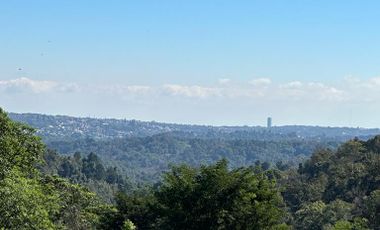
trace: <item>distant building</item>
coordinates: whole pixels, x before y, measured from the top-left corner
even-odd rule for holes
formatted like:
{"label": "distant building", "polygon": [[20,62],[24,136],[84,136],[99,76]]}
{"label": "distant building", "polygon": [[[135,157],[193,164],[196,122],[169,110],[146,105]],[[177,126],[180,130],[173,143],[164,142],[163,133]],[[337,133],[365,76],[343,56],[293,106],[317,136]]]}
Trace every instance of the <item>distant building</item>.
{"label": "distant building", "polygon": [[272,126],[272,119],[273,118],[269,117],[267,119],[267,128],[271,128]]}

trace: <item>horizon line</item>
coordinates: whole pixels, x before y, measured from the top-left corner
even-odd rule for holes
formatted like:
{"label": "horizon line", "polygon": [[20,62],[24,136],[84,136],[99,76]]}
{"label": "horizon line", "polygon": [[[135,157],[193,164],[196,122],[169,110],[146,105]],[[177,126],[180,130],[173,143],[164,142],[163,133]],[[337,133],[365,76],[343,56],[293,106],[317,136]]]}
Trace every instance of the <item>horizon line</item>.
{"label": "horizon line", "polygon": [[[322,125],[300,124],[272,124],[272,127],[268,128],[267,126],[258,124],[256,125],[241,124],[233,125],[217,125],[205,124],[187,123],[183,123],[167,121],[148,120],[144,120],[133,118],[109,117],[100,117],[95,115],[93,116],[89,115],[85,116],[78,115],[58,114],[51,114],[35,112],[20,112],[4,111],[8,114],[31,115],[38,115],[58,117],[64,117],[80,119],[89,119],[108,120],[131,121],[135,121],[149,123],[158,123],[170,125],[196,126],[211,127],[232,127],[230,128],[236,127],[263,128],[267,129],[293,126],[304,127],[324,128],[355,129],[363,129],[367,130],[376,129],[380,129],[379,127],[362,127],[358,126],[356,127],[350,126],[338,126]],[[274,118],[270,116],[272,119]]]}

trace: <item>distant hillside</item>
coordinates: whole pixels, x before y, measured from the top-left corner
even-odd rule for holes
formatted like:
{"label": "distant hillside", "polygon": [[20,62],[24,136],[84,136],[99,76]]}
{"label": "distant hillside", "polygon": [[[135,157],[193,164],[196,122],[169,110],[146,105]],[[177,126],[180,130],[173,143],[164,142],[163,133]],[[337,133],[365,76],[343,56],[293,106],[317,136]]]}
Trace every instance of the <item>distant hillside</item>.
{"label": "distant hillside", "polygon": [[273,127],[269,129],[258,126],[210,126],[194,125],[176,124],[153,122],[148,122],[133,120],[111,119],[81,118],[66,116],[55,116],[29,113],[25,114],[10,113],[9,116],[14,120],[26,123],[37,129],[39,135],[46,139],[79,138],[84,137],[98,139],[104,139],[130,137],[140,137],[151,136],[163,133],[172,132],[179,136],[203,138],[243,139],[259,139],[272,140],[280,138],[296,138],[300,139],[309,138],[326,138],[343,141],[357,137],[363,139],[367,139],[380,133],[380,129],[349,128],[343,127],[332,127],[304,126],[294,125]]}
{"label": "distant hillside", "polygon": [[355,137],[365,140],[380,133],[380,129],[341,128],[304,126],[283,126],[270,128],[241,126],[237,127],[223,127],[191,125],[171,124],[130,120],[79,118],[64,116],[54,116],[35,114],[19,114],[11,113],[10,117],[15,120],[26,123],[36,128],[38,133],[50,149],[54,149],[62,154],[73,155],[76,151],[87,155],[93,152],[97,154],[107,166],[116,166],[133,181],[138,182],[157,181],[162,171],[168,170],[168,165],[185,163],[194,166],[201,164],[211,164],[223,158],[227,159],[233,168],[252,165],[258,161],[267,162],[273,165],[280,163],[294,166],[308,158],[317,149],[326,148],[335,149],[342,142]]}
{"label": "distant hillside", "polygon": [[185,163],[194,166],[201,164],[211,164],[225,157],[233,168],[244,166],[253,165],[257,161],[274,163],[281,161],[295,165],[302,161],[312,154],[315,149],[322,148],[330,148],[334,149],[338,146],[339,142],[329,141],[321,141],[312,139],[308,140],[255,140],[231,139],[233,140],[219,139],[181,138],[168,133],[145,137],[138,137],[120,138],[108,140],[95,140],[90,138],[86,139],[52,141],[47,143],[48,147],[54,149],[63,154],[72,154],[76,152],[80,152],[87,154],[94,152],[98,154],[105,162],[119,167],[130,177],[138,181],[157,180],[161,172],[167,170],[169,164],[180,164]]}

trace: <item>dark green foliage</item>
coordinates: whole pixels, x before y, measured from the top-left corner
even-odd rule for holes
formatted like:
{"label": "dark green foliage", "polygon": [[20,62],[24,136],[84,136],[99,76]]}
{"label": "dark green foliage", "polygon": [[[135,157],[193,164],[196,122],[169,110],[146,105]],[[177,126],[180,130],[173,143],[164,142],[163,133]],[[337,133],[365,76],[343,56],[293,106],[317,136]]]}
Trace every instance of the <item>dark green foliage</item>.
{"label": "dark green foliage", "polygon": [[288,163],[284,163],[283,161],[280,161],[276,162],[276,168],[281,171],[285,171],[290,169],[292,166]]}
{"label": "dark green foliage", "polygon": [[377,136],[372,139],[371,139],[364,143],[366,147],[368,150],[373,152],[380,153],[380,136]]}
{"label": "dark green foliage", "polygon": [[105,171],[104,167],[101,162],[97,155],[93,153],[90,153],[87,157],[87,158],[83,160],[82,171],[87,177],[87,178],[92,179],[100,180],[105,178]]}
{"label": "dark green foliage", "polygon": [[163,183],[160,188],[156,193],[156,196],[162,212],[161,224],[166,229],[270,229],[274,226],[280,223],[283,214],[280,208],[281,204],[281,198],[278,193],[274,183],[267,178],[263,173],[255,174],[251,168],[241,168],[230,171],[227,167],[227,162],[223,160],[214,165],[208,166],[203,166],[199,169],[191,168],[187,166],[174,167],[171,172],[165,175]]}
{"label": "dark green foliage", "polygon": [[157,224],[156,224],[159,213],[156,199],[151,189],[145,191],[141,191],[135,192],[131,194],[119,193],[116,198],[116,206],[118,210],[117,214],[113,216],[113,226],[122,226],[125,220],[129,220],[138,226],[139,229],[153,229],[157,228]]}
{"label": "dark green foliage", "polygon": [[[34,136],[34,130],[26,126],[11,121],[4,112],[0,109],[0,187],[0,229],[94,229],[98,224],[99,217],[98,210],[101,206],[95,194],[91,193],[79,186],[71,184],[64,180],[59,178],[40,175],[35,166],[42,161],[43,145],[38,137]],[[65,173],[70,173],[69,167],[65,171]]]}
{"label": "dark green foliage", "polygon": [[94,229],[99,223],[99,215],[100,210],[104,209],[103,205],[94,193],[92,193],[80,186],[72,184],[62,178],[49,176],[41,178],[41,182],[44,186],[44,190],[56,199],[54,201],[58,207],[56,211],[53,213],[52,218],[56,226],[63,226],[68,229]]}
{"label": "dark green foliage", "polygon": [[43,156],[45,163],[38,166],[42,173],[49,175],[58,175],[61,177],[69,179],[71,182],[81,184],[97,194],[105,201],[109,203],[114,202],[114,195],[119,191],[123,191],[130,187],[125,177],[121,176],[118,169],[115,167],[105,167],[100,159],[96,154],[92,153],[82,158],[81,154],[77,152],[72,156],[63,156],[52,150],[47,150]]}
{"label": "dark green foliage", "polygon": [[365,229],[367,226],[373,229],[378,227],[380,223],[379,218],[380,209],[378,192],[380,188],[380,167],[379,136],[365,142],[355,139],[347,142],[340,146],[336,151],[328,150],[320,150],[314,153],[312,157],[299,167],[298,172],[290,171],[284,174],[284,179],[281,183],[285,188],[283,192],[283,196],[289,209],[293,213],[294,219],[293,224],[299,229],[323,229],[333,226],[337,229],[337,226],[350,226],[346,229],[357,229],[354,226],[362,226],[358,229]]}
{"label": "dark green foliage", "polygon": [[274,182],[268,179],[264,173],[254,173],[254,168],[241,168],[229,171],[226,160],[222,160],[213,165],[196,168],[184,165],[172,168],[169,172],[164,174],[163,182],[155,188],[152,193],[145,194],[119,195],[117,205],[119,211],[118,218],[115,223],[121,224],[125,220],[131,220],[138,228],[145,229],[275,229],[287,229],[286,225],[280,225],[285,215],[282,209],[282,200]]}
{"label": "dark green foliage", "polygon": [[370,196],[365,199],[364,204],[365,202],[364,216],[368,219],[372,226],[376,226],[380,227],[380,189],[371,192]]}
{"label": "dark green foliage", "polygon": [[78,152],[89,154],[92,152],[96,153],[104,162],[117,167],[132,180],[137,183],[146,182],[154,183],[159,180],[159,175],[164,171],[168,170],[168,164],[180,164],[184,163],[196,167],[202,164],[212,164],[224,158],[228,160],[233,168],[253,165],[258,159],[262,163],[264,168],[270,168],[269,163],[274,163],[280,161],[287,162],[287,168],[303,160],[321,145],[335,148],[338,143],[333,143],[321,142],[317,140],[302,140],[294,139],[284,140],[230,139],[205,139],[190,137],[185,138],[176,136],[172,134],[161,134],[149,137],[135,137],[107,140],[82,139],[54,141],[46,143],[51,148],[57,149],[60,153],[67,154],[72,154]]}

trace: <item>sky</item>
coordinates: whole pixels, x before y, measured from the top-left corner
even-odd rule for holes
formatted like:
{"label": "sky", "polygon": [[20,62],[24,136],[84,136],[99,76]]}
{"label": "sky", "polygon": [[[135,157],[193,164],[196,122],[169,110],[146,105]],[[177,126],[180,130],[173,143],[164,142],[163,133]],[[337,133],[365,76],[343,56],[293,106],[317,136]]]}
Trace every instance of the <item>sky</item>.
{"label": "sky", "polygon": [[231,125],[265,125],[266,117],[272,116],[274,125],[299,124],[329,126],[380,127],[380,29],[380,1],[361,0],[294,0],[290,1],[274,0],[257,1],[253,0],[195,0],[189,1],[171,0],[105,1],[67,0],[63,1],[39,0],[9,0],[0,2],[0,107],[12,112],[29,112],[81,116],[135,119],[192,124]]}

